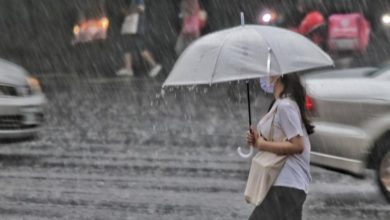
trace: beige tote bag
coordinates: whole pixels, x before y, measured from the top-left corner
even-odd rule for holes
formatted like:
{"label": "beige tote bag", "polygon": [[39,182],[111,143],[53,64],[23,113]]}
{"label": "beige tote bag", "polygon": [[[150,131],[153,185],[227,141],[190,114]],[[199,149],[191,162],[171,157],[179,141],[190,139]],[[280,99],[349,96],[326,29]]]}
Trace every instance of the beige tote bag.
{"label": "beige tote bag", "polygon": [[[256,206],[262,203],[268,192],[271,187],[278,176],[287,158],[285,155],[281,156],[270,152],[261,151],[256,154],[252,160],[246,187],[244,195],[247,202],[256,205]],[[273,125],[277,107],[273,113],[273,117],[268,140],[273,140],[274,126]]]}

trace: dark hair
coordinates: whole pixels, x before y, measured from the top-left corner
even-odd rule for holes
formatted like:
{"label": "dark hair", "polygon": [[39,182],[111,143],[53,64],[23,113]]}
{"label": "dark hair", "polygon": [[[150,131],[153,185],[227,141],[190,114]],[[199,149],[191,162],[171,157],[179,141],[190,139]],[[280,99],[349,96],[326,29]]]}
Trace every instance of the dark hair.
{"label": "dark hair", "polygon": [[[308,119],[307,112],[305,106],[305,99],[306,93],[305,89],[300,80],[300,78],[297,73],[292,73],[284,75],[279,79],[282,84],[284,88],[280,95],[280,97],[289,97],[296,102],[299,108],[301,115],[302,122],[303,122],[307,132],[309,135],[313,133],[314,133],[314,126],[310,123],[312,122]],[[275,101],[274,100],[271,104],[271,106],[272,106]]]}

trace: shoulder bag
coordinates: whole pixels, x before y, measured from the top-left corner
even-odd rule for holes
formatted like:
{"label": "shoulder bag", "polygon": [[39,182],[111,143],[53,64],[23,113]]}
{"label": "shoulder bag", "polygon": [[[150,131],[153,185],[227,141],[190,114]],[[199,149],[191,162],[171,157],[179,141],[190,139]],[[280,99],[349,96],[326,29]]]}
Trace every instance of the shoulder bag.
{"label": "shoulder bag", "polygon": [[[275,181],[281,170],[287,158],[287,155],[278,155],[274,153],[263,151],[259,151],[253,158],[251,164],[250,170],[244,195],[246,202],[256,205],[256,206],[262,203],[268,192],[271,187]],[[274,121],[277,109],[277,106],[274,111],[273,116],[272,122],[268,138],[268,140],[273,141],[274,125]]]}

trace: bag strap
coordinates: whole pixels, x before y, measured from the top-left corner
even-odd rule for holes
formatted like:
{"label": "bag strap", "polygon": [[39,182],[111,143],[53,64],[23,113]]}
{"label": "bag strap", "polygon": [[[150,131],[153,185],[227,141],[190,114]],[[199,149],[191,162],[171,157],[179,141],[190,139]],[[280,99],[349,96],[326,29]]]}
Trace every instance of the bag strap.
{"label": "bag strap", "polygon": [[[275,140],[273,140],[274,130],[274,122],[277,111],[278,106],[276,106],[274,110],[273,109],[274,113],[273,118],[271,124],[272,122],[271,126],[268,140],[273,141]],[[281,140],[286,140],[286,137],[285,137]],[[298,110],[299,112],[299,107]]]}
{"label": "bag strap", "polygon": [[273,110],[273,116],[271,124],[271,126],[268,138],[269,141],[273,141],[274,129],[274,122],[277,111],[277,107],[276,105],[275,110]]}

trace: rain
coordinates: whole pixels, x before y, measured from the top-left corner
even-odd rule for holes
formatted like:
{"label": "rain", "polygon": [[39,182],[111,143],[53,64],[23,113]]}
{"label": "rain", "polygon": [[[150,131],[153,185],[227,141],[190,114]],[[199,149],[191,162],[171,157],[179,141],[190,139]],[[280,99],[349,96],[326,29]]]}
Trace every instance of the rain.
{"label": "rain", "polygon": [[[302,213],[305,220],[340,219],[352,220],[390,219],[390,69],[390,2],[386,0],[146,0],[143,7],[131,7],[132,0],[0,0],[0,133],[0,219],[92,219],[145,220],[206,219],[219,220],[248,219],[255,206],[246,202],[244,196],[251,160],[240,156],[237,152],[238,147],[249,150],[244,138],[248,129],[247,83],[249,83],[252,124],[256,124],[268,110],[273,98],[256,78],[211,84],[162,87],[170,74],[192,47],[204,37],[226,29],[243,26],[240,13],[244,15],[245,24],[277,27],[298,33],[315,43],[333,59],[335,66],[305,71],[301,75],[309,95],[306,105],[317,129],[310,137],[312,150],[310,172],[312,178]],[[186,10],[199,12],[196,33],[183,29],[187,12],[182,8],[182,2],[196,2],[199,7],[191,6]],[[317,11],[325,20],[307,32],[302,22],[311,11]],[[355,19],[360,33],[340,39],[334,36],[355,23],[344,22],[345,16]],[[124,20],[135,11],[140,13],[134,33],[123,33]],[[192,62],[198,62],[205,57],[195,57]],[[272,60],[268,70],[277,64]],[[284,54],[292,59],[296,54]]]}

